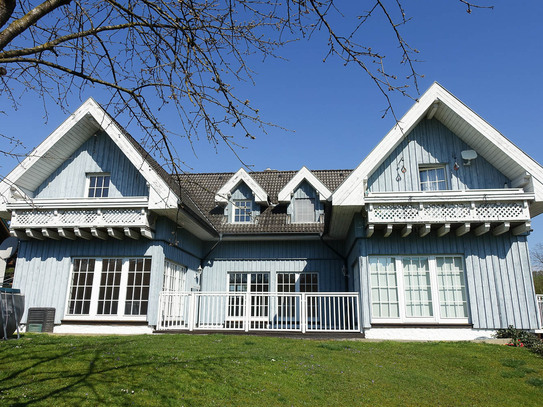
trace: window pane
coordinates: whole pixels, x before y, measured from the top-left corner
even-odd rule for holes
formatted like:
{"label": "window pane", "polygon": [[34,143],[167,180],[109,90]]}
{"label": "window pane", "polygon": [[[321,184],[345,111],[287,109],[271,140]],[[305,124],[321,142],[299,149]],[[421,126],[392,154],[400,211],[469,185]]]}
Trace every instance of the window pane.
{"label": "window pane", "polygon": [[397,278],[395,266],[395,258],[377,257],[373,257],[369,259],[370,265],[370,278],[372,286],[371,292],[372,308],[372,316],[375,318],[399,318],[399,305],[397,291]]}
{"label": "window pane", "polygon": [[294,223],[308,223],[315,222],[316,217],[315,210],[315,200],[312,198],[297,198],[293,200],[294,210]]}
{"label": "window pane", "polygon": [[67,313],[70,315],[89,315],[90,301],[94,276],[94,260],[80,259],[82,260],[75,260],[73,264],[70,294]]}
{"label": "window pane", "polygon": [[129,259],[128,280],[126,291],[125,315],[145,315],[147,311],[147,307],[149,291],[150,270],[144,270],[144,259]]}
{"label": "window pane", "polygon": [[433,316],[432,301],[432,296],[430,280],[430,272],[427,258],[403,258],[403,264],[405,301],[406,317],[429,317]]}
{"label": "window pane", "polygon": [[437,257],[436,260],[438,285],[439,289],[440,317],[445,318],[468,318],[466,289],[465,282],[465,278],[461,258],[457,257]]}

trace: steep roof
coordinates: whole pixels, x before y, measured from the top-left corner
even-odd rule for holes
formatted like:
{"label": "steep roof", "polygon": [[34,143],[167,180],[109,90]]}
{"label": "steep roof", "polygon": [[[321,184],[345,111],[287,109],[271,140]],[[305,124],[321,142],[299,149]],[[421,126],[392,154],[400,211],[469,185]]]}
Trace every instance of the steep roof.
{"label": "steep roof", "polygon": [[[297,173],[297,171],[283,171],[270,170],[261,172],[250,172],[251,177],[267,192],[271,205],[262,207],[263,211],[258,218],[257,222],[253,224],[243,224],[227,223],[222,207],[215,202],[215,195],[235,173],[220,173],[190,174],[180,175],[179,180],[182,187],[192,198],[219,232],[225,234],[269,234],[292,233],[323,233],[326,225],[319,223],[287,223],[286,205],[279,205],[278,194]],[[352,170],[312,170],[312,174],[329,190],[334,191],[350,174]]]}

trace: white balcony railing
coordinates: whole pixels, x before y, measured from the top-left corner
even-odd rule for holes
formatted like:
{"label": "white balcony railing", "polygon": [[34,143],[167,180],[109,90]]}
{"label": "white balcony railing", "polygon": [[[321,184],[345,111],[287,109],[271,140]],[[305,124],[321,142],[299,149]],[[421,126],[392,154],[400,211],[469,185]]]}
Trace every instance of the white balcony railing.
{"label": "white balcony railing", "polygon": [[259,331],[330,332],[360,332],[358,294],[354,293],[239,293],[217,292],[160,292],[157,330],[228,330]]}
{"label": "white balcony railing", "polygon": [[539,314],[539,320],[541,324],[540,328],[543,329],[543,295],[541,294],[537,294],[536,297],[537,297],[537,301]]}

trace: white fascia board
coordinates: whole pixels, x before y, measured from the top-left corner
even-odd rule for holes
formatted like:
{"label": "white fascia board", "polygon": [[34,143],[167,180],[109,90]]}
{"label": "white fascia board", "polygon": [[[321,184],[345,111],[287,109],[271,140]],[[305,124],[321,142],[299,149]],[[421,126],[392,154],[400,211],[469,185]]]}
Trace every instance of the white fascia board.
{"label": "white fascia board", "polygon": [[166,183],[147,162],[143,156],[137,151],[129,140],[125,136],[113,120],[92,98],[86,102],[90,102],[89,111],[105,132],[109,135],[112,140],[120,149],[149,184],[150,188],[149,195],[149,209],[162,209],[177,208],[179,200],[177,196]]}
{"label": "white fascia board", "polygon": [[311,173],[311,171],[304,166],[298,171],[295,175],[285,186],[278,194],[278,202],[290,202],[292,194],[299,185],[305,180],[318,192],[320,201],[324,201],[329,199],[331,195],[331,191],[320,181]]}
{"label": "white fascia board", "polygon": [[[439,101],[440,105],[444,104],[494,146],[497,150],[513,159],[516,163],[534,178],[534,190],[536,201],[543,201],[543,167],[525,153],[452,94],[436,82],[423,94],[420,99],[402,118],[336,191],[332,196],[333,205],[360,205],[364,203],[366,183],[367,179],[373,172],[425,116],[427,111],[431,108],[434,102]],[[470,140],[464,140],[468,145]]]}
{"label": "white fascia board", "polygon": [[254,194],[255,202],[266,205],[268,202],[268,195],[258,183],[241,167],[224,185],[215,195],[215,202],[225,204],[229,201],[229,198],[232,192],[242,181],[251,189]]}
{"label": "white fascia board", "polygon": [[[0,212],[5,211],[6,204],[11,200],[10,186],[17,186],[18,182],[30,168],[46,157],[46,155],[74,126],[88,115],[92,117],[126,156],[150,185],[150,192],[149,207],[160,209],[177,207],[178,198],[166,183],[146,161],[144,157],[138,152],[111,118],[94,99],[89,98],[52,133],[37,147],[9,174],[0,183]],[[19,188],[19,192],[23,195],[24,191]],[[29,201],[33,198],[28,196]]]}
{"label": "white fascia board", "polygon": [[377,168],[418,123],[425,115],[427,111],[437,99],[436,91],[439,85],[435,82],[424,94],[398,122],[361,163],[332,195],[332,202],[334,206],[341,205],[363,205],[367,177]]}

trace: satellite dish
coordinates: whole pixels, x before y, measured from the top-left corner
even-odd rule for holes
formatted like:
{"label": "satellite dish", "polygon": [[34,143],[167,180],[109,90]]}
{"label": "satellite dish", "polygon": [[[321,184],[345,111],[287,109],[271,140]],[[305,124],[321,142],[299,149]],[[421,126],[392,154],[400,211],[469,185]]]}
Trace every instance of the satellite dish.
{"label": "satellite dish", "polygon": [[0,245],[0,259],[7,259],[11,257],[16,253],[18,245],[19,240],[17,238],[13,237],[9,237],[3,241]]}
{"label": "satellite dish", "polygon": [[462,159],[465,160],[472,160],[476,158],[477,158],[477,152],[473,150],[465,150],[461,152]]}

